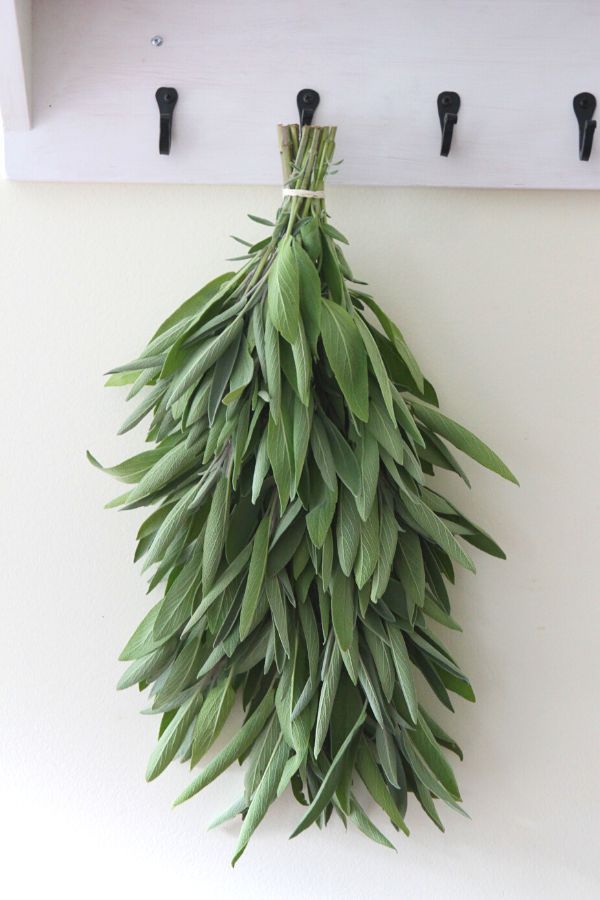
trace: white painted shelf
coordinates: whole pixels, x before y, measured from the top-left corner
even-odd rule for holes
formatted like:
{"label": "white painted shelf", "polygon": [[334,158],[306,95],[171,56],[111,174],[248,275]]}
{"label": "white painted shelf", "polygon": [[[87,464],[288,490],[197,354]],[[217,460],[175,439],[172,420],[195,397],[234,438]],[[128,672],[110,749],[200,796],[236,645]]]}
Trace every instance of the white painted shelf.
{"label": "white painted shelf", "polygon": [[[589,0],[359,0],[127,0],[0,0],[0,99],[4,121],[6,166],[9,178],[24,180],[216,183],[279,183],[280,175],[275,129],[277,121],[297,121],[296,94],[304,86],[318,90],[322,98],[314,124],[338,124],[338,156],[345,159],[335,183],[363,185],[434,185],[509,188],[600,188],[600,132],[588,163],[578,159],[578,128],[572,105],[574,95],[585,90],[600,96],[600,3]],[[179,90],[170,156],[158,154],[159,115],[154,94],[163,84]],[[458,91],[462,101],[449,158],[441,158],[437,95],[443,90]],[[150,43],[155,33],[165,38],[158,48]]]}

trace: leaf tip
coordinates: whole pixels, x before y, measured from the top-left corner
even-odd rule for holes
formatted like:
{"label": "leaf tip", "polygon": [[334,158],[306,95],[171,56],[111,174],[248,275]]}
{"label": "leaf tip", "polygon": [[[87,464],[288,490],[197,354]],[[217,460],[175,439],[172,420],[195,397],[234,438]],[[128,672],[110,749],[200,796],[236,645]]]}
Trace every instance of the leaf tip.
{"label": "leaf tip", "polygon": [[232,869],[233,869],[245,850],[245,846],[241,848],[236,850],[236,851],[233,857],[232,856],[231,865]]}
{"label": "leaf tip", "polygon": [[88,461],[89,462],[94,466],[101,469],[103,468],[101,464],[99,462],[92,454],[89,450],[86,450],[86,457]]}

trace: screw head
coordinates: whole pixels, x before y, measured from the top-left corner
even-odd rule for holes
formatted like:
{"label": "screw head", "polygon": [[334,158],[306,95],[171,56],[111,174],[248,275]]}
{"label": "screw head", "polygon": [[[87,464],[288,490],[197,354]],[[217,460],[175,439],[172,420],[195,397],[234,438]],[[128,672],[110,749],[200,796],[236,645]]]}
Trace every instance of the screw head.
{"label": "screw head", "polygon": [[160,35],[156,35],[151,38],[151,42],[152,46],[158,47],[162,45],[164,41],[164,38]]}

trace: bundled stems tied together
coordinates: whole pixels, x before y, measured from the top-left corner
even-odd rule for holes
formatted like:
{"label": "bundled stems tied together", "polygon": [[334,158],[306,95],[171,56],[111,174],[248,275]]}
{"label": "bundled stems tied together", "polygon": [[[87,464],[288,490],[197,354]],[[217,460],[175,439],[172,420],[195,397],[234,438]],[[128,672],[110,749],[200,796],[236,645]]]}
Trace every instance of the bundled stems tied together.
{"label": "bundled stems tied together", "polygon": [[[148,763],[147,779],[155,779],[176,756],[195,767],[213,745],[239,700],[244,722],[202,768],[176,802],[190,799],[236,761],[245,763],[244,793],[217,821],[242,817],[236,862],[273,801],[290,786],[303,811],[295,835],[335,814],[384,846],[392,846],[358,799],[366,791],[398,830],[404,831],[408,795],[412,793],[433,821],[442,829],[435,799],[461,812],[459,791],[445,749],[462,757],[459,747],[421,704],[413,675],[418,669],[440,703],[452,710],[451,694],[473,701],[472,686],[438,635],[439,626],[457,630],[446,585],[455,581],[455,563],[475,571],[464,542],[497,557],[505,556],[492,538],[431,486],[437,467],[468,480],[448,443],[509,480],[517,480],[497,455],[475,435],[439,411],[436,392],[423,375],[401,332],[354,277],[340,246],[348,240],[330,224],[321,196],[285,196],[274,222],[250,216],[271,231],[265,239],[245,246],[241,267],[210,282],[166,319],[137,359],[112,371],[110,385],[126,385],[138,404],[121,428],[124,433],[149,417],[148,449],[107,471],[128,484],[128,490],[109,505],[125,508],[155,507],[140,527],[135,558],[154,568],[149,588],[159,596],[120,655],[131,663],[118,686],[150,688],[150,712],[161,715],[158,743]],[[285,186],[295,190],[321,192],[333,159],[335,128],[278,128]]]}

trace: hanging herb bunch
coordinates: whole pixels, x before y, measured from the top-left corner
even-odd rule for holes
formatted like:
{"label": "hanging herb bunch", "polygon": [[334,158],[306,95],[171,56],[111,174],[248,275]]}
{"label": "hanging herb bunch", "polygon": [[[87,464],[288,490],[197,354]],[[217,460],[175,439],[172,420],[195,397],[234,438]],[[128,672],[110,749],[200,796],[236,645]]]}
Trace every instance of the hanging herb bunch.
{"label": "hanging herb bunch", "polygon": [[139,529],[135,559],[154,569],[149,588],[160,595],[123,650],[120,658],[131,662],[118,687],[150,687],[151,711],[161,716],[158,741],[148,763],[147,780],[155,779],[176,756],[196,767],[216,740],[239,700],[244,723],[193,779],[176,804],[193,797],[237,760],[245,765],[244,793],[218,821],[242,816],[236,862],[273,801],[290,786],[302,810],[294,836],[336,814],[382,845],[393,846],[367,815],[357,796],[366,790],[398,830],[408,833],[404,819],[409,792],[415,795],[429,817],[442,829],[435,798],[460,811],[460,794],[444,748],[463,758],[459,747],[419,702],[413,673],[419,669],[441,704],[452,710],[451,693],[474,701],[471,685],[438,636],[437,625],[456,630],[446,585],[455,581],[454,564],[475,571],[463,541],[496,557],[505,556],[493,539],[425,481],[438,468],[452,470],[469,484],[448,443],[508,480],[517,481],[497,455],[469,431],[439,412],[435,389],[424,378],[399,329],[354,278],[341,249],[347,239],[329,223],[322,192],[334,149],[334,127],[279,126],[286,195],[274,223],[250,216],[271,230],[268,238],[248,247],[241,268],[209,283],[165,320],[137,360],[113,370],[109,385],[130,385],[128,399],[146,393],[119,431],[124,434],[149,416],[149,449],[106,471],[132,486],[108,506],[155,508]]}

